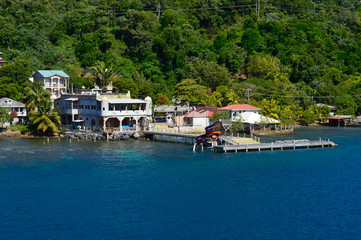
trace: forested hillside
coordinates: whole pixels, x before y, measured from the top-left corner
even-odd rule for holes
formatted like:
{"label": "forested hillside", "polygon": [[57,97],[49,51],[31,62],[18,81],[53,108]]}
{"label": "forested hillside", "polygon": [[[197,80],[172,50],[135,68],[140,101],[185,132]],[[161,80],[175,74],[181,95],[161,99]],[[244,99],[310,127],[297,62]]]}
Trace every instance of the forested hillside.
{"label": "forested hillside", "polygon": [[337,106],[340,113],[353,114],[361,111],[361,24],[361,3],[356,0],[281,0],[188,0],[176,1],[130,0],[125,1],[107,0],[0,0],[0,51],[5,59],[11,63],[0,69],[0,97],[7,96],[21,101],[24,89],[28,84],[26,80],[35,69],[61,69],[69,74],[72,82],[91,88],[92,83],[84,74],[84,70],[102,62],[118,74],[113,82],[120,92],[131,91],[133,97],[142,98],[149,95],[159,103],[167,103],[173,96],[190,101],[192,105],[220,106],[237,102],[249,102],[263,107],[265,115],[276,114],[277,118],[291,119],[304,114],[320,112],[313,103],[324,103]]}

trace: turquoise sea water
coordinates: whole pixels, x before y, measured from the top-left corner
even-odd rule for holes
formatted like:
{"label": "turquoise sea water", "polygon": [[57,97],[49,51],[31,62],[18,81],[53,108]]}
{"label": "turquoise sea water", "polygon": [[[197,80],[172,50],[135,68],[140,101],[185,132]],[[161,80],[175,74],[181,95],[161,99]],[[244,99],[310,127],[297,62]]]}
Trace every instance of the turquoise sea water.
{"label": "turquoise sea water", "polygon": [[0,139],[0,239],[182,239],[361,239],[361,129],[351,128],[302,128],[296,130],[294,135],[262,139],[267,142],[276,139],[330,138],[340,145],[336,148],[218,154],[209,152],[193,153],[191,145],[186,145],[145,141],[93,142],[75,142],[51,140],[49,144],[43,145],[44,139],[14,139]]}

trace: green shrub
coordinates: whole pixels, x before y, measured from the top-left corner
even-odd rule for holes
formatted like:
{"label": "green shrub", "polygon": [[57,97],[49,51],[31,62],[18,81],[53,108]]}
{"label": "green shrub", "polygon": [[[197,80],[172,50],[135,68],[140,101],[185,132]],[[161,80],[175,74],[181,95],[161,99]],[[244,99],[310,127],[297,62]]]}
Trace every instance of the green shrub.
{"label": "green shrub", "polygon": [[20,134],[30,133],[31,131],[28,125],[22,124],[15,124],[17,125],[12,125],[8,127],[7,126],[7,130],[9,130],[13,132],[19,131],[22,133]]}

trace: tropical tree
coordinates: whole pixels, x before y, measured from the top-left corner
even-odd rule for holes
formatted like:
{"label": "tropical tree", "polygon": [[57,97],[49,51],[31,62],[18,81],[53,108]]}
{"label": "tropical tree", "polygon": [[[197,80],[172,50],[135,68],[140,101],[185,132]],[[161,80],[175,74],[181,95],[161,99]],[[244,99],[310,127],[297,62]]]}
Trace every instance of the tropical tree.
{"label": "tropical tree", "polygon": [[33,111],[40,106],[42,102],[44,102],[45,99],[49,99],[51,94],[49,94],[51,93],[43,88],[43,83],[41,82],[35,82],[30,86],[25,88],[26,96],[25,98],[26,102],[26,107],[28,111],[28,112]]}
{"label": "tropical tree", "polygon": [[196,83],[197,82],[193,79],[185,79],[176,85],[175,84],[177,98],[182,100],[184,101],[188,101],[190,105],[194,105],[198,106],[205,105],[208,97],[207,92],[207,88]]}
{"label": "tropical tree", "polygon": [[56,108],[52,108],[51,106],[51,102],[48,100],[44,100],[46,101],[41,102],[41,104],[37,109],[30,112],[30,121],[31,125],[35,128],[35,132],[36,134],[49,135],[55,132],[59,132],[58,128],[61,124],[59,113],[59,110]]}
{"label": "tropical tree", "polygon": [[85,78],[95,83],[100,87],[104,87],[110,83],[112,81],[118,77],[117,72],[118,74],[118,71],[112,68],[114,67],[112,66],[107,67],[105,63],[102,61],[97,61],[96,65],[90,68],[93,71],[88,73],[85,76]]}
{"label": "tropical tree", "polygon": [[2,107],[1,109],[0,107],[0,123],[3,127],[3,124],[10,121],[10,117],[11,118],[7,109]]}

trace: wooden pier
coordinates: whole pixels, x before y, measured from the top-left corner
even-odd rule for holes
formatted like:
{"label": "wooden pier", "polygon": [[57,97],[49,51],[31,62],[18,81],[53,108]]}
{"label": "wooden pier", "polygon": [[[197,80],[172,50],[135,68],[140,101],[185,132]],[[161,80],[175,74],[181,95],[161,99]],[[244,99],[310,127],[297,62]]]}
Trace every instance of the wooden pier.
{"label": "wooden pier", "polygon": [[[265,143],[239,144],[228,137],[225,136],[220,138],[221,142],[226,144],[213,146],[211,150],[215,152],[238,152],[261,151],[269,151],[278,150],[297,149],[318,148],[333,147],[338,146],[333,141],[327,140],[310,140],[306,139],[294,140],[288,140]],[[200,134],[192,134],[172,133],[168,132],[148,131],[144,131],[146,138],[156,141],[172,142],[177,143],[185,144],[189,144],[193,145],[193,151],[196,151],[197,147],[195,138]],[[203,150],[203,145],[198,145]]]}
{"label": "wooden pier", "polygon": [[335,147],[338,145],[333,142],[329,140],[318,140],[314,141],[304,140],[290,140],[288,141],[280,141],[268,143],[249,144],[235,145],[222,145],[214,146],[212,150],[216,152],[225,152],[223,153],[232,152],[239,152],[258,151],[262,151],[269,150],[267,151],[280,150],[292,149],[309,148],[318,148],[331,147]]}

